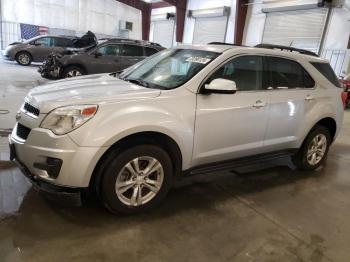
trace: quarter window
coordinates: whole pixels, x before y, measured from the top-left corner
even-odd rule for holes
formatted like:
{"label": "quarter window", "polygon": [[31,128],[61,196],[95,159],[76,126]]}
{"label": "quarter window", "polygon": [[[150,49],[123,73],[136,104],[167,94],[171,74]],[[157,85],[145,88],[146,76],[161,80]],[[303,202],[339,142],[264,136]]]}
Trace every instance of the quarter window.
{"label": "quarter window", "polygon": [[212,75],[208,81],[209,84],[213,79],[221,78],[230,80],[235,81],[238,90],[243,91],[259,90],[264,89],[263,80],[263,58],[259,56],[241,56],[228,62],[221,67]]}
{"label": "quarter window", "polygon": [[330,65],[328,63],[324,63],[312,62],[311,64],[326,78],[334,85],[337,87],[341,87],[341,86],[338,79]]}
{"label": "quarter window", "polygon": [[300,64],[294,61],[282,58],[274,57],[268,57],[268,66],[270,74],[270,86],[276,89],[283,88],[311,88],[315,86],[315,82],[312,78]]}

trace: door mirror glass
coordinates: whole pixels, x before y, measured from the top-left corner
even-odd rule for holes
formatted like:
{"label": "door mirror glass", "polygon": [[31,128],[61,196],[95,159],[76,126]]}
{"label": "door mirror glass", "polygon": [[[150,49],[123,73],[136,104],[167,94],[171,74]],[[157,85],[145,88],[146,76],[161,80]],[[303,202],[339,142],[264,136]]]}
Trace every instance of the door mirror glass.
{"label": "door mirror glass", "polygon": [[235,81],[230,80],[221,78],[219,78],[212,80],[210,83],[205,85],[205,90],[214,93],[234,94],[237,90],[236,84]]}

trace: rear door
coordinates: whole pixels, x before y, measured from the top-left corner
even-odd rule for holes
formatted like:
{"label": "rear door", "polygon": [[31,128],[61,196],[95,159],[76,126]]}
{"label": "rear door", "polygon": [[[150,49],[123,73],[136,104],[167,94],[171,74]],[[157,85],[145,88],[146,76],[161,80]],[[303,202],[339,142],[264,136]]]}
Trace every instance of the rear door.
{"label": "rear door", "polygon": [[54,51],[60,53],[64,52],[66,48],[73,47],[73,43],[71,39],[59,37],[54,37],[53,39]]}
{"label": "rear door", "polygon": [[266,149],[273,151],[291,148],[295,147],[295,143],[298,139],[298,131],[305,125],[304,121],[308,118],[305,117],[316,103],[317,97],[315,89],[315,82],[310,75],[299,62],[290,59],[279,57],[267,57],[266,59],[270,83],[268,88],[270,93],[270,99],[269,114],[270,116],[264,145]]}

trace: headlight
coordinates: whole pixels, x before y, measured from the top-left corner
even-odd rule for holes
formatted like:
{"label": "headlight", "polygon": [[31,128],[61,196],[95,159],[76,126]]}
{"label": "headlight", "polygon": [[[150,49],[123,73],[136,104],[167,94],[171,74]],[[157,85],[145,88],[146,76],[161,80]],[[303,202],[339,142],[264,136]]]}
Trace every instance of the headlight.
{"label": "headlight", "polygon": [[57,135],[62,135],[70,132],[79,127],[85,123],[94,116],[97,111],[98,107],[97,105],[78,105],[74,106],[61,107],[56,109],[52,111],[45,117],[40,126],[42,128],[49,129]]}

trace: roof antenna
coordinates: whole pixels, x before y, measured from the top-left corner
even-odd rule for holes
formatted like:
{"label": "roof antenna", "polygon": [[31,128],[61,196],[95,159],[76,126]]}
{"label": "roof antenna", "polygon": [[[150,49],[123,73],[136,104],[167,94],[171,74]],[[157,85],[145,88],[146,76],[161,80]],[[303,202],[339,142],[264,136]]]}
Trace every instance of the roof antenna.
{"label": "roof antenna", "polygon": [[293,41],[292,40],[289,46],[290,47],[292,47],[293,42],[294,43],[294,39]]}

